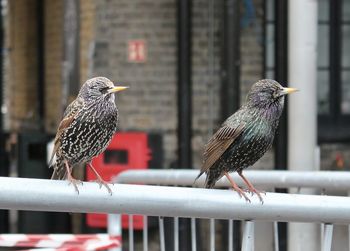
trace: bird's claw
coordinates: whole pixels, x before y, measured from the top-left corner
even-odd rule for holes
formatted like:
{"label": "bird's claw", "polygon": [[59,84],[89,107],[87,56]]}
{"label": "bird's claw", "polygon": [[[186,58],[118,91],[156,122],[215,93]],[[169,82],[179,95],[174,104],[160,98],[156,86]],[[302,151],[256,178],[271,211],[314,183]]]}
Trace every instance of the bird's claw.
{"label": "bird's claw", "polygon": [[258,197],[262,205],[263,204],[264,204],[263,198],[262,198],[261,194],[262,192],[265,196],[266,194],[266,192],[264,191],[260,191],[256,189],[253,187],[254,188],[250,188],[246,189],[253,195],[256,194]]}
{"label": "bird's claw", "polygon": [[248,198],[243,189],[239,188],[238,189],[236,188],[232,189],[237,192],[240,197],[240,198],[244,197],[246,201],[247,202],[251,203],[251,200]]}
{"label": "bird's claw", "polygon": [[[96,182],[99,186],[100,190],[101,189],[103,185],[107,190],[108,192],[112,197],[112,191],[110,187],[109,188],[109,183],[108,183],[105,181],[101,179],[97,179],[93,181]],[[114,185],[113,183],[110,184]]]}
{"label": "bird's claw", "polygon": [[236,190],[242,199],[243,196],[246,200],[246,201],[250,203],[251,202],[249,198],[246,195],[246,193],[248,193],[253,196],[255,194],[257,195],[261,203],[264,204],[263,198],[262,198],[261,194],[262,192],[265,196],[266,194],[266,192],[264,191],[260,191],[254,188],[252,189],[247,188],[249,189],[240,189],[240,191],[238,191]]}
{"label": "bird's claw", "polygon": [[71,183],[74,187],[77,193],[79,194],[78,184],[79,186],[79,184],[83,185],[83,182],[79,180],[73,178],[73,177],[69,177],[71,178],[68,178],[68,182],[69,186]]}

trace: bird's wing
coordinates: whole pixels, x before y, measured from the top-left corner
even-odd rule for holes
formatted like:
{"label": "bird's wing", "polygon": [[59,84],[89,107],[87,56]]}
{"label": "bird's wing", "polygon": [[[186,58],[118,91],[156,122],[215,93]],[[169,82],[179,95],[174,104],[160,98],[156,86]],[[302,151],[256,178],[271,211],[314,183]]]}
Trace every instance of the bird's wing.
{"label": "bird's wing", "polygon": [[77,98],[67,107],[64,113],[64,116],[58,127],[56,135],[54,142],[54,147],[51,156],[49,164],[49,166],[52,166],[54,157],[58,150],[60,146],[60,138],[65,129],[69,127],[69,126],[73,121],[76,116],[83,106],[83,100],[79,98]]}
{"label": "bird's wing", "polygon": [[239,125],[235,127],[231,127],[229,126],[224,124],[212,137],[207,144],[205,148],[204,155],[204,159],[203,164],[201,170],[201,174],[207,171],[222,155],[235,140],[242,132],[244,128],[244,124],[240,123]]}

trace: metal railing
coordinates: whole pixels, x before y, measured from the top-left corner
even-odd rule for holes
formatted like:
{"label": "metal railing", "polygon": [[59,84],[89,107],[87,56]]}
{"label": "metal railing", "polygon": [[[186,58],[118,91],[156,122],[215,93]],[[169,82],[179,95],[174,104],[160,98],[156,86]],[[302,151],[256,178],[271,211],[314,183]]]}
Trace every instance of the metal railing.
{"label": "metal railing", "polygon": [[272,221],[321,222],[330,222],[336,224],[350,224],[350,198],[346,197],[267,193],[264,197],[264,204],[262,205],[256,196],[250,196],[251,204],[247,202],[231,191],[223,190],[140,185],[115,184],[111,188],[113,192],[112,197],[104,188],[100,189],[98,184],[90,182],[85,182],[79,188],[79,194],[65,181],[18,178],[8,178],[0,177],[0,209],[66,212],[79,212],[83,213],[96,212],[111,214],[116,213],[145,215],[154,216],[226,219]]}
{"label": "metal railing", "polygon": [[[283,221],[294,222],[300,221],[305,222],[314,222],[322,223],[322,242],[321,244],[322,250],[331,250],[332,239],[333,235],[333,224],[348,224],[344,219],[349,216],[350,212],[335,209],[339,215],[342,223],[333,221],[326,216],[325,212],[329,209],[327,205],[323,204],[323,199],[334,198],[328,196],[300,195],[296,195],[267,193],[264,197],[265,204],[262,206],[257,205],[257,211],[250,211],[249,205],[246,209],[241,208],[236,205],[228,205],[224,206],[213,201],[212,204],[218,205],[218,210],[224,210],[224,207],[234,211],[234,216],[228,222],[228,250],[233,250],[233,244],[232,235],[233,223],[232,219],[239,220],[244,220],[244,228],[242,244],[242,250],[253,250],[254,246],[254,221],[258,220],[273,221],[275,250],[278,250],[278,227],[277,222]],[[350,173],[346,172],[324,171],[259,171],[253,170],[245,172],[245,176],[257,187],[266,189],[277,188],[313,188],[318,190],[323,193],[327,190],[336,191],[350,191]],[[204,183],[205,177],[202,177],[193,185],[194,180],[198,173],[198,170],[131,170],[122,173],[115,179],[119,183],[130,183],[156,185],[177,186],[192,186],[201,187]],[[215,250],[215,221],[216,217],[211,217],[210,222],[210,231],[209,250]],[[197,214],[196,218],[191,219],[192,250],[196,250],[195,232],[196,219],[204,216]],[[121,229],[116,230],[116,228],[121,228],[121,219],[119,215],[109,215],[109,222],[117,223],[111,231],[117,231],[121,233]],[[174,250],[178,250],[178,216],[174,220],[175,237]],[[133,236],[132,223],[129,221],[129,248],[133,246]],[[224,178],[217,182],[217,187],[230,187],[230,183]],[[143,229],[144,233],[143,243],[145,251],[147,250],[147,224],[145,224]],[[232,174],[232,176],[238,184],[244,186],[244,184],[241,179],[237,174]],[[159,225],[160,237],[164,236],[164,231],[163,222],[159,219]],[[307,208],[303,208],[310,202],[309,199],[314,200],[314,206]],[[161,237],[160,246],[161,250],[164,250],[164,241]],[[193,203],[197,203],[202,197],[193,198]],[[202,196],[207,197],[206,192],[200,189]],[[311,219],[318,213],[321,219]],[[210,211],[209,205],[200,205],[206,207],[205,211]],[[302,198],[299,202],[290,199],[292,198]],[[239,214],[244,210],[248,215],[243,216]],[[240,202],[246,205],[245,201],[241,198]],[[303,219],[298,218],[303,215],[307,217]],[[347,197],[339,197],[347,201]],[[253,197],[256,203],[257,199]],[[168,197],[172,198],[173,194]],[[273,195],[274,199],[270,200]],[[261,213],[262,218],[259,217]]]}
{"label": "metal railing", "polygon": [[[192,232],[192,250],[196,250],[195,235],[195,218],[201,218],[210,219],[210,232],[214,232],[215,224],[214,219],[227,219],[229,223],[229,234],[232,233],[232,220],[243,220],[245,224],[242,246],[242,250],[253,250],[254,244],[254,221],[283,222],[306,222],[325,223],[322,250],[330,250],[333,231],[333,224],[350,225],[350,198],[337,196],[265,193],[263,206],[256,196],[249,196],[252,202],[248,203],[234,192],[227,190],[175,187],[161,186],[116,184],[111,187],[114,195],[110,196],[104,188],[100,189],[97,183],[84,182],[80,189],[80,195],[65,181],[44,180],[20,178],[10,178],[0,177],[0,209],[7,209],[64,212],[97,212],[110,214],[109,229],[110,234],[121,233],[121,228],[113,223],[115,219],[120,222],[120,217],[115,214],[144,215],[144,250],[147,250],[147,216],[156,216],[174,217],[175,237],[174,249],[178,251],[178,221],[179,217],[191,218]],[[259,187],[259,178],[266,186],[281,187],[302,187],[314,181],[318,188],[348,190],[350,177],[347,173],[328,172],[326,175],[316,172],[311,175],[299,173],[304,179],[291,176],[297,175],[291,171],[290,176],[285,171],[284,176],[276,175],[276,180],[272,181],[273,171],[267,171],[265,180],[262,173],[255,171],[247,171],[246,175],[253,183]],[[140,171],[128,171],[119,176],[118,181],[146,184],[153,174],[159,175],[161,171],[148,171],[141,175]],[[187,184],[192,184],[197,172],[193,171],[165,171],[168,180],[163,176],[157,176],[158,181],[149,182],[153,184],[168,184],[175,179],[185,182],[181,175],[189,175]],[[164,217],[159,217],[160,235],[160,248],[164,251]],[[129,237],[132,237],[133,232],[130,226]],[[229,240],[229,246],[232,251],[232,240]],[[129,217],[129,223],[132,227],[132,217]],[[319,181],[314,180],[315,175],[319,177]],[[271,179],[269,184],[265,183],[267,179]],[[211,236],[210,243],[215,246]],[[308,182],[305,177],[310,177]],[[204,180],[199,180],[199,185]],[[282,176],[284,178],[277,182]]]}
{"label": "metal railing", "polygon": [[[350,172],[332,171],[296,171],[252,170],[248,170],[243,173],[254,185],[264,188],[311,188],[331,190],[350,191]],[[182,186],[189,186],[202,187],[204,183],[205,179],[204,175],[197,180],[194,185],[194,180],[198,174],[199,170],[180,170],[132,170],[123,172],[116,178],[116,182],[121,183],[135,183],[153,185]],[[229,187],[231,186],[227,179],[224,177],[216,183],[216,187]],[[233,173],[231,176],[239,186],[245,186],[242,180],[237,173]]]}

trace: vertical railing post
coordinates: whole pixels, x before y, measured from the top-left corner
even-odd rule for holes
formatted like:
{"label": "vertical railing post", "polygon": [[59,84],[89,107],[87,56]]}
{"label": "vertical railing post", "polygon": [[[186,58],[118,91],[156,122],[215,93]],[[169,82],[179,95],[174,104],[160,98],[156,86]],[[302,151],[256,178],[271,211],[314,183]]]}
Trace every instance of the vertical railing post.
{"label": "vertical railing post", "polygon": [[165,242],[164,225],[164,217],[159,217],[159,229],[160,245],[160,249],[161,251],[165,251]]}
{"label": "vertical railing post", "polygon": [[210,222],[210,251],[215,251],[215,219],[212,219],[211,217]]}
{"label": "vertical railing post", "polygon": [[134,237],[133,220],[133,215],[130,214],[128,217],[128,222],[129,238],[129,251],[134,251]]}
{"label": "vertical railing post", "polygon": [[322,242],[322,251],[331,251],[332,242],[333,232],[333,224],[324,224],[324,232]]}
{"label": "vertical railing post", "polygon": [[279,226],[278,222],[275,221],[276,222],[273,222],[274,239],[274,251],[279,251]]}
{"label": "vertical railing post", "polygon": [[149,216],[145,215],[143,217],[143,251],[148,251],[148,217]]}
{"label": "vertical railing post", "polygon": [[116,248],[109,249],[109,251],[122,251],[122,226],[121,215],[119,214],[108,214],[107,219],[107,231],[109,235],[109,236],[116,237],[120,237],[120,246]]}
{"label": "vertical railing post", "polygon": [[197,245],[196,228],[196,218],[191,218],[191,251],[196,251],[197,249]]}
{"label": "vertical railing post", "polygon": [[252,221],[245,221],[244,228],[242,244],[242,251],[254,251],[254,238],[255,240],[254,231],[254,224],[256,224]]}

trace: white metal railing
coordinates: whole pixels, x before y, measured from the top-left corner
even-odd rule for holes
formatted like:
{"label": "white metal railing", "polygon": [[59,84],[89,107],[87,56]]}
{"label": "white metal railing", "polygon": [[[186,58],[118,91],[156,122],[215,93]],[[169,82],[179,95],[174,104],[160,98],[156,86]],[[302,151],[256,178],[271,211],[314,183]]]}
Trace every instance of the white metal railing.
{"label": "white metal railing", "polygon": [[[326,215],[323,213],[329,209],[322,201],[326,198],[334,198],[327,196],[322,196],[308,195],[309,197],[298,197],[302,195],[278,194],[268,193],[264,198],[265,204],[258,209],[259,212],[254,212],[249,209],[238,208],[237,205],[228,205],[224,206],[235,212],[232,219],[238,220],[244,218],[244,228],[242,244],[242,250],[253,250],[254,246],[254,221],[263,219],[254,218],[261,213],[264,220],[270,221],[274,222],[274,236],[275,250],[278,250],[278,221],[283,221],[294,222],[307,220],[298,218],[301,215],[308,215],[307,211],[313,215],[320,213],[321,218]],[[350,173],[346,172],[326,171],[268,171],[246,170],[245,175],[253,184],[259,188],[269,189],[274,188],[312,188],[319,189],[322,193],[327,190],[350,191]],[[198,170],[130,170],[122,173],[115,179],[119,183],[128,183],[175,186],[192,186],[201,187],[204,183],[205,177],[201,177],[194,185],[194,180],[198,173]],[[310,222],[323,222],[322,227],[322,250],[331,250],[331,246],[333,233],[333,223],[338,224],[330,219],[323,219],[320,221],[309,218]],[[215,225],[214,216],[210,220],[210,237],[209,244],[210,250],[215,250]],[[233,224],[233,220],[228,220],[228,250],[233,250],[232,230]],[[195,233],[195,218],[191,218],[192,251],[196,250]],[[114,222],[121,228],[119,215],[109,215],[109,222]],[[217,187],[230,187],[230,184],[225,177],[217,183]],[[129,224],[129,245],[133,245],[132,224]],[[314,207],[306,209],[302,207],[309,203],[309,198],[315,199]],[[237,174],[232,174],[232,176],[238,184],[244,186],[244,184],[241,179]],[[290,216],[289,218],[279,219],[273,217],[269,218],[268,213],[276,215]],[[159,222],[160,236],[164,236],[164,229],[160,226],[164,223],[160,220]],[[245,217],[240,217],[241,210],[245,211],[251,216]],[[340,210],[340,215],[346,214],[345,218],[349,216],[350,212]],[[175,217],[174,224],[175,236],[177,232],[177,222]],[[296,198],[301,198],[300,202],[290,200],[291,197]],[[276,196],[274,202],[268,200],[270,196]],[[164,250],[162,243],[165,244],[161,237],[160,249]],[[178,251],[178,246],[175,238],[174,249]],[[344,221],[343,216],[339,215],[343,224],[349,224]],[[147,234],[147,224],[142,230]],[[202,196],[207,196],[204,191],[200,189]],[[340,197],[342,201],[350,199],[346,197]],[[144,234],[144,251],[148,250],[145,246],[145,238]],[[219,210],[223,210],[222,205],[218,204]],[[199,198],[193,198],[195,204]],[[241,202],[247,204],[242,198]],[[196,217],[203,217],[198,215]]]}
{"label": "white metal railing", "polygon": [[[256,196],[250,196],[252,203],[248,203],[232,191],[224,190],[161,186],[116,184],[111,187],[114,195],[110,196],[104,188],[100,189],[97,183],[85,182],[80,187],[80,195],[65,181],[60,181],[18,178],[10,178],[0,177],[0,209],[7,209],[64,212],[97,212],[111,214],[110,217],[115,219],[119,217],[116,213],[134,215],[134,214],[148,216],[164,216],[175,217],[175,225],[179,216],[191,218],[191,224],[195,229],[195,218],[210,218],[210,231],[214,233],[215,223],[213,219],[229,219],[229,231],[232,231],[232,220],[245,220],[245,226],[242,250],[250,250],[253,246],[253,242],[248,240],[254,239],[254,221],[263,221],[276,222],[280,221],[297,222],[310,222],[325,223],[322,250],[330,250],[333,230],[333,224],[350,225],[350,197],[269,193],[263,196],[264,204],[262,205]],[[263,174],[256,171],[247,171],[246,175],[253,183],[259,187],[259,181],[271,187],[303,187],[303,184],[310,184],[311,180],[316,184],[323,184],[318,188],[348,190],[350,178],[346,183],[344,177],[349,178],[348,173],[330,172],[325,175],[316,172],[309,176],[305,175],[301,178],[294,177],[299,183],[290,178],[297,173],[291,173],[289,178],[287,171],[282,175],[274,175],[272,171],[267,171],[264,179]],[[172,174],[182,182],[186,179],[182,176],[188,173],[193,176],[187,178],[189,183],[181,183],[180,185],[192,184],[197,172],[193,171],[169,171],[162,173],[168,176],[168,181],[162,176],[158,176],[154,184],[168,184],[175,179],[171,178]],[[145,172],[144,178],[131,179],[130,176],[142,174],[132,170],[119,175],[118,182],[147,183],[147,179],[154,174],[160,175],[160,171],[149,171]],[[109,221],[110,233],[120,233],[121,229]],[[164,250],[164,227],[160,234],[161,250]],[[147,228],[145,223],[144,242],[144,250],[147,250]],[[164,223],[162,217],[159,217],[160,230]],[[193,250],[196,250],[196,243],[192,241]],[[315,175],[319,177],[319,183],[314,179]],[[195,232],[191,231],[193,239],[195,241]],[[270,179],[269,185],[265,182],[265,178]],[[210,242],[214,247],[215,243],[211,237]],[[129,221],[132,227],[132,216]],[[130,227],[130,235],[132,235],[132,228]],[[276,177],[275,182],[271,177]],[[285,177],[277,182],[281,177]]]}
{"label": "white metal railing", "polygon": [[[266,188],[289,188],[294,187],[326,189],[333,190],[350,191],[350,172],[334,171],[296,171],[252,170],[248,170],[243,173],[255,186]],[[194,180],[198,174],[199,170],[178,170],[132,170],[123,172],[116,178],[116,182],[121,183],[134,183],[154,185],[185,186],[191,186],[202,187],[205,180],[205,175],[199,178],[197,182],[194,185]],[[229,187],[231,186],[226,177],[224,177],[216,183],[216,187]],[[239,186],[246,186],[236,172],[231,175]]]}
{"label": "white metal railing", "polygon": [[98,184],[90,182],[85,182],[79,187],[80,194],[76,193],[72,186],[68,185],[66,181],[60,181],[20,178],[8,178],[0,177],[0,209],[7,209],[64,212],[78,212],[85,213],[90,212],[135,214],[152,216],[185,217],[225,219],[273,221],[328,222],[339,224],[350,224],[350,198],[346,197],[267,193],[264,197],[264,204],[262,205],[256,196],[251,196],[251,204],[247,202],[231,191],[223,190],[157,186],[117,184],[111,187],[113,193],[111,197],[104,188],[99,188]]}

